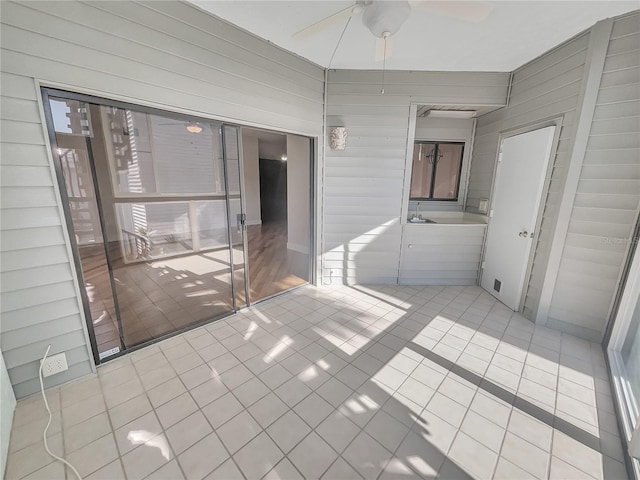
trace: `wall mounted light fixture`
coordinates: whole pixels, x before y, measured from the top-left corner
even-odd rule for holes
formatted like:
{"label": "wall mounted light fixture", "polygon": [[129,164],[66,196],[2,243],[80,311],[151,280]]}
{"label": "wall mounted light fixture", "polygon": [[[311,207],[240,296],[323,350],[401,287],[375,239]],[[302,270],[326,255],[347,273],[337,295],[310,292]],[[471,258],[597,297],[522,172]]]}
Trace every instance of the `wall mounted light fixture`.
{"label": "wall mounted light fixture", "polygon": [[341,151],[345,150],[346,146],[346,141],[348,134],[346,127],[332,127],[330,131],[330,135],[329,142],[330,148],[335,151]]}

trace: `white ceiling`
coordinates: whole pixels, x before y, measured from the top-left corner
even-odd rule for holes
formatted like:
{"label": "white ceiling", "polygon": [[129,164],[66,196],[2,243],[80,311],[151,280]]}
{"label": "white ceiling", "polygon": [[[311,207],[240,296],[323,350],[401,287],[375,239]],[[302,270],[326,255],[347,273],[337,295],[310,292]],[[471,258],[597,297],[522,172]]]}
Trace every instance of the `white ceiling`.
{"label": "white ceiling", "polygon": [[[483,20],[475,23],[454,18],[428,6],[412,10],[409,18],[394,37],[392,56],[386,63],[386,69],[394,70],[466,71],[511,71],[591,26],[599,20],[638,9],[638,1],[492,1],[490,14]],[[362,13],[354,14],[330,66],[330,60],[347,20],[335,23],[312,35],[293,38],[293,33],[354,3],[349,1],[270,1],[228,1],[190,0],[196,5],[234,24],[324,67],[343,69],[382,69],[382,62],[375,62],[375,38],[362,23]]]}

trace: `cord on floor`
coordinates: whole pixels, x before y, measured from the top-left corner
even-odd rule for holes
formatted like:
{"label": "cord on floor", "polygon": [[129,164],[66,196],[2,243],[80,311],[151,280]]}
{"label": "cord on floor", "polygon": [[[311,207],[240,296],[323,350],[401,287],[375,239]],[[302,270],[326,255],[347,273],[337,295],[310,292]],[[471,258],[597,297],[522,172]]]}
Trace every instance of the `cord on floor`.
{"label": "cord on floor", "polygon": [[52,421],[52,415],[46,396],[44,389],[43,380],[43,369],[44,363],[50,351],[51,345],[48,346],[43,358],[42,358],[39,370],[39,376],[41,391],[45,406],[47,411],[49,415],[49,419],[45,428],[43,432],[43,438],[44,446],[46,451],[50,456],[66,465],[73,471],[76,476],[78,480],[82,480],[82,477],[74,466],[66,460],[58,456],[51,452],[48,446],[47,439],[47,432],[49,428]]}

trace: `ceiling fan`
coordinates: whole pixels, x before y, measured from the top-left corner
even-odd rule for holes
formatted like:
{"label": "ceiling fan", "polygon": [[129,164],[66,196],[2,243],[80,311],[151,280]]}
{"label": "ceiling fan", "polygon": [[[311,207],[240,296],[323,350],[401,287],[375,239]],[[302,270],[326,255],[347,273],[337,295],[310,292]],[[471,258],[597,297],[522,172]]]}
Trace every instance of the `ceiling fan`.
{"label": "ceiling fan", "polygon": [[463,21],[474,22],[479,22],[487,18],[493,8],[493,4],[482,1],[420,1],[358,0],[354,4],[313,23],[294,33],[293,36],[300,38],[314,34],[343,20],[349,20],[356,15],[362,12],[362,22],[377,39],[376,46],[376,61],[383,61],[391,58],[391,37],[398,32],[413,10],[433,10]]}

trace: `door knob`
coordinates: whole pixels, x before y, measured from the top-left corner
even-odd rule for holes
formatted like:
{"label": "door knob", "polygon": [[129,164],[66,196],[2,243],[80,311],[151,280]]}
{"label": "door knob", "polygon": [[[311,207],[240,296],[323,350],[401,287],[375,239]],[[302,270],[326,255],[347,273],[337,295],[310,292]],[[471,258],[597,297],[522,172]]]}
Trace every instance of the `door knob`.
{"label": "door knob", "polygon": [[526,237],[524,238],[528,237],[528,233],[525,229],[524,231],[519,232],[519,236],[522,237]]}

